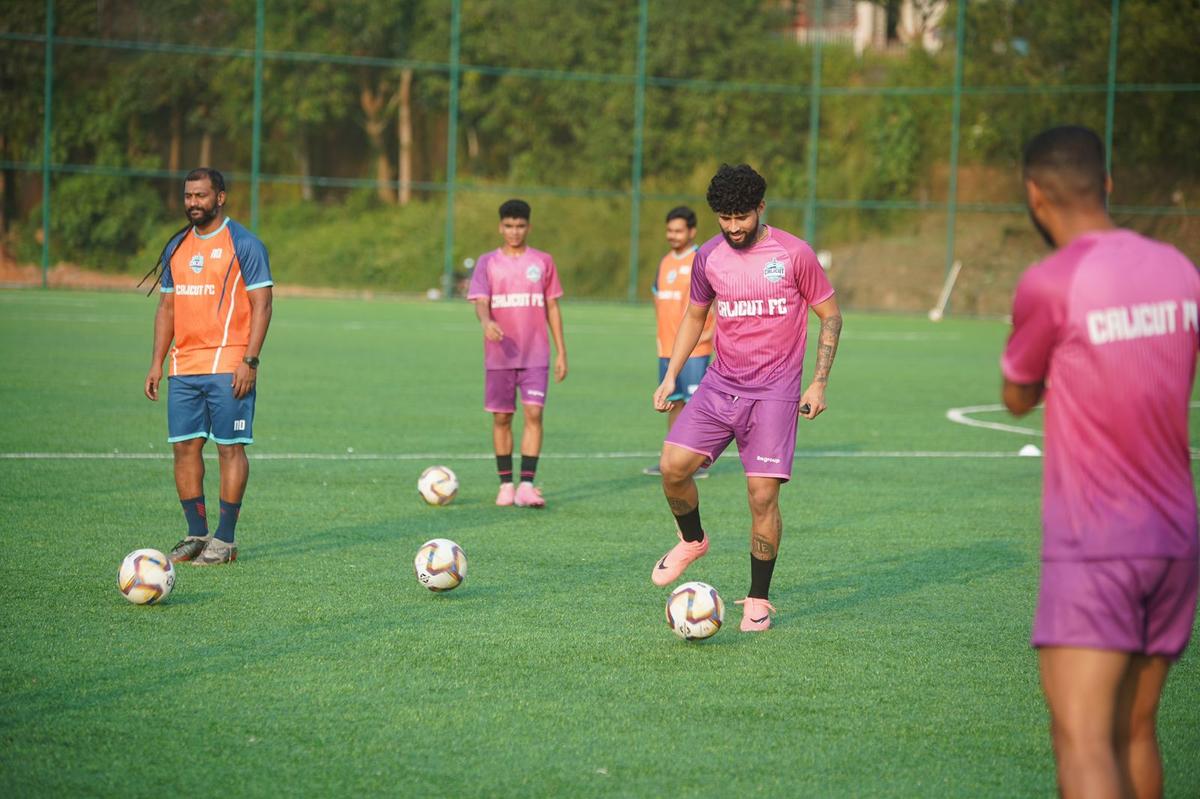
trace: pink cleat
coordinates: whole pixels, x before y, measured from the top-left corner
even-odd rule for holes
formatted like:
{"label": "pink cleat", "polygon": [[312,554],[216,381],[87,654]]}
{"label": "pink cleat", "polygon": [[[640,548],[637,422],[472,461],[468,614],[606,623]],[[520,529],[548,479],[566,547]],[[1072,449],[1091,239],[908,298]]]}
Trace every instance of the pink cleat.
{"label": "pink cleat", "polygon": [[770,614],[776,610],[766,599],[748,597],[741,600],[737,600],[735,604],[743,605],[743,616],[740,626],[741,631],[751,632],[756,631],[766,631],[770,626]]}
{"label": "pink cleat", "polygon": [[539,489],[535,488],[532,482],[522,481],[516,490],[515,500],[515,504],[519,507],[541,508],[545,507],[545,502]]}
{"label": "pink cleat", "polygon": [[500,488],[495,501],[495,505],[505,507],[514,505],[515,487],[510,481],[505,483],[501,483]]}
{"label": "pink cleat", "polygon": [[687,542],[679,535],[681,541],[665,554],[656,565],[652,572],[652,581],[655,585],[664,586],[678,579],[692,562],[705,555],[709,547],[709,540],[706,535],[700,542]]}

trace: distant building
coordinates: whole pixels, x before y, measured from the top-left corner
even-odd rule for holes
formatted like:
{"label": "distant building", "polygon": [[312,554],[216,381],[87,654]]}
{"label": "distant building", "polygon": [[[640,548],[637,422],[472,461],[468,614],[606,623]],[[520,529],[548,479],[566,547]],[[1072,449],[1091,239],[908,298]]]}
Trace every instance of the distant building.
{"label": "distant building", "polygon": [[[930,53],[939,51],[943,45],[941,24],[947,9],[947,0],[878,0],[874,2],[862,0],[791,0],[792,35],[797,42],[806,44],[819,41],[823,43],[852,45],[856,54],[861,56],[867,49],[881,51],[906,48],[917,43]],[[823,2],[820,28],[815,25],[816,2]]]}

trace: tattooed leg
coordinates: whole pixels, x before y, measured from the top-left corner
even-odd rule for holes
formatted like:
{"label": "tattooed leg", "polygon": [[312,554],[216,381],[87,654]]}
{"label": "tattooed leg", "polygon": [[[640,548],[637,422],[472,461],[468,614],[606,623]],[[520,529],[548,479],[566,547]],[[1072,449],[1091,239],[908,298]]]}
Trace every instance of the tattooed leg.
{"label": "tattooed leg", "polygon": [[782,531],[782,520],[778,505],[779,488],[782,482],[776,478],[760,477],[749,477],[748,482],[748,493],[751,516],[751,553],[754,558],[761,560],[772,560],[777,557]]}

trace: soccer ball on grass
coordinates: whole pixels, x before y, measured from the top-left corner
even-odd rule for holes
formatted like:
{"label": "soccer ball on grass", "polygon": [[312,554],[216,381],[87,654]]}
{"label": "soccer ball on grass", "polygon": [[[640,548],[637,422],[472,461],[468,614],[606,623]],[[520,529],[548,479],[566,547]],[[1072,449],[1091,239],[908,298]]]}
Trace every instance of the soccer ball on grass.
{"label": "soccer ball on grass", "polygon": [[147,548],[133,551],[124,558],[118,573],[118,588],[126,599],[135,604],[155,604],[165,600],[172,590],[175,580],[175,569],[169,558],[158,550]]}
{"label": "soccer ball on grass", "polygon": [[429,467],[424,470],[418,480],[417,487],[421,496],[428,504],[437,506],[449,504],[455,497],[458,491],[459,484],[455,473],[447,467],[438,465]]}
{"label": "soccer ball on grass", "polygon": [[465,578],[467,569],[467,560],[465,554],[459,545],[450,539],[438,538],[425,542],[419,549],[414,560],[414,568],[417,578],[421,584],[435,592],[449,591],[460,585]]}
{"label": "soccer ball on grass", "polygon": [[724,615],[724,603],[714,588],[706,583],[695,581],[682,584],[672,591],[666,604],[666,616],[668,624],[676,635],[685,640],[696,640],[710,638],[721,628]]}

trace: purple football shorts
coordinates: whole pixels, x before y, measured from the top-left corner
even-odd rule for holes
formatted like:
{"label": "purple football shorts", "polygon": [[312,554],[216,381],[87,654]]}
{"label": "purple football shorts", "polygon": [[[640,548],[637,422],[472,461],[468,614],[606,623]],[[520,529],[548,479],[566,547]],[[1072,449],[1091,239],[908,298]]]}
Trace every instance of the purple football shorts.
{"label": "purple football shorts", "polygon": [[484,407],[485,411],[497,413],[515,413],[515,396],[519,391],[521,404],[544,406],[548,382],[548,367],[538,368],[508,369],[486,369]]}
{"label": "purple football shorts", "polygon": [[1084,561],[1043,561],[1038,602],[1032,633],[1032,646],[1065,646],[1129,652],[1178,659],[1190,640],[1196,613],[1200,563],[1195,559],[1136,558]]}
{"label": "purple football shorts", "polygon": [[706,456],[706,467],[717,459],[730,442],[736,440],[746,476],[774,477],[786,481],[790,479],[797,432],[798,402],[775,400],[758,400],[739,397],[714,389],[702,382],[671,428],[666,438],[666,443]]}

